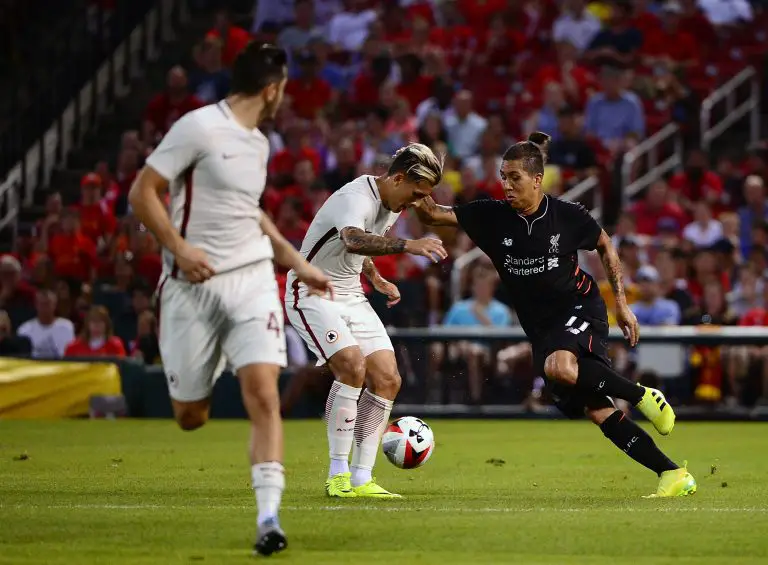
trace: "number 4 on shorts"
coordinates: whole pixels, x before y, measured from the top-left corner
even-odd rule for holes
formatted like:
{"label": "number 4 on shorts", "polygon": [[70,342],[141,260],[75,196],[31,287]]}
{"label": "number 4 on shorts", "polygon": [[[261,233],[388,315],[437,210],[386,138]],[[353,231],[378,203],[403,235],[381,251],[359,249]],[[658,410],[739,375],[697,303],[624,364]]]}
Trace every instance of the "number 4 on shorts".
{"label": "number 4 on shorts", "polygon": [[567,331],[575,335],[577,335],[585,331],[589,326],[589,322],[583,321],[579,324],[580,320],[575,316],[571,316],[565,325]]}

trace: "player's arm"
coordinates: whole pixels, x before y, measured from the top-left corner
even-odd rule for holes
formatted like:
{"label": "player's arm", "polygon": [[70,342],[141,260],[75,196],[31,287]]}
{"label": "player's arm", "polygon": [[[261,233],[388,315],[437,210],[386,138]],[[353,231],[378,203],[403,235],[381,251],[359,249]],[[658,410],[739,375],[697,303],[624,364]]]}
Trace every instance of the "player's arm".
{"label": "player's arm", "polygon": [[601,230],[596,247],[615,298],[617,321],[633,348],[637,343],[639,338],[639,330],[636,318],[627,303],[623,281],[620,259],[610,237],[605,231]]}
{"label": "player's arm", "polygon": [[371,257],[385,255],[406,253],[428,257],[434,262],[447,258],[447,254],[440,240],[435,238],[424,238],[417,240],[409,240],[378,235],[364,232],[363,228],[348,226],[340,230],[340,237],[349,253]]}
{"label": "player's arm", "polygon": [[426,225],[435,226],[441,226],[458,227],[459,223],[454,210],[450,207],[438,205],[430,195],[413,204],[412,207],[421,222]]}
{"label": "player's arm", "polygon": [[128,199],[135,215],[154,235],[162,246],[170,251],[174,256],[177,264],[190,282],[202,282],[214,275],[214,271],[203,251],[188,244],[173,225],[161,197],[169,188],[169,179],[177,178],[193,166],[202,154],[201,139],[204,139],[204,133],[190,116],[177,121],[153,153],[147,159],[147,163],[137,176],[129,192]]}
{"label": "player's arm", "polygon": [[303,282],[314,292],[323,296],[327,293],[333,294],[332,286],[328,277],[321,270],[310,264],[280,232],[266,213],[262,213],[260,223],[263,233],[269,237],[273,248],[275,259],[280,265],[293,270],[299,280]]}
{"label": "player's arm", "polygon": [[400,301],[401,297],[397,286],[381,276],[373,261],[369,256],[364,259],[362,272],[377,291],[387,296],[387,306],[391,307],[395,305]]}

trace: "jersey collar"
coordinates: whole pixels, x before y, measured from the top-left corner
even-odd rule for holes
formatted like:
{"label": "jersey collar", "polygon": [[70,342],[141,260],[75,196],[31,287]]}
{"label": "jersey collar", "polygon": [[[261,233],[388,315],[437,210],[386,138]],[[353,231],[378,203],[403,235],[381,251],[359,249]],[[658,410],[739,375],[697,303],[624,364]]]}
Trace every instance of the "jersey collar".
{"label": "jersey collar", "polygon": [[367,177],[367,181],[370,188],[374,196],[377,200],[381,200],[380,193],[376,182],[375,181],[375,177],[368,175]]}
{"label": "jersey collar", "polygon": [[216,105],[219,110],[223,113],[226,118],[232,122],[236,127],[252,134],[258,138],[268,142],[268,140],[262,131],[258,127],[250,130],[241,124],[234,115],[231,108],[226,99],[221,99]]}
{"label": "jersey collar", "polygon": [[[549,197],[545,194],[542,202],[536,212],[530,216],[526,216],[522,214],[518,213],[518,216],[524,220],[527,226],[527,231],[529,236],[531,235],[533,226],[535,223],[546,215],[548,210]],[[540,213],[540,212],[543,207],[543,211]]]}

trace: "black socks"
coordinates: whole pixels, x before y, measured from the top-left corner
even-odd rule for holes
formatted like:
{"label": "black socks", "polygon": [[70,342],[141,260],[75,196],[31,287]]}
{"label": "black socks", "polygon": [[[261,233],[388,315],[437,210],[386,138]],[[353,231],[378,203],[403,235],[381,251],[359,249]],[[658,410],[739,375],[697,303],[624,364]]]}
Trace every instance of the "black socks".
{"label": "black socks", "polygon": [[628,418],[620,411],[616,409],[600,426],[602,433],[620,449],[636,461],[659,475],[665,471],[676,469],[680,467],[670,460],[655,444],[649,435],[633,421]]}
{"label": "black socks", "polygon": [[583,357],[578,360],[578,377],[575,387],[579,390],[590,393],[595,393],[625,400],[635,406],[642,398],[645,391],[642,387],[621,376],[605,363],[588,357]]}

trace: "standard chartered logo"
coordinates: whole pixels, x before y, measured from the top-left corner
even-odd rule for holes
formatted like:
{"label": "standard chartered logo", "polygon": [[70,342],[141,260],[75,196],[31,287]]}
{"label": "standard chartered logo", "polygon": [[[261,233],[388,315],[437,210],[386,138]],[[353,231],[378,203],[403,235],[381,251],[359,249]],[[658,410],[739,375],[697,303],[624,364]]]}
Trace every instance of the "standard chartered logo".
{"label": "standard chartered logo", "polygon": [[518,276],[528,276],[543,273],[546,265],[546,257],[530,257],[518,258],[507,255],[505,260],[504,265],[511,274]]}

